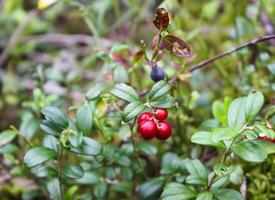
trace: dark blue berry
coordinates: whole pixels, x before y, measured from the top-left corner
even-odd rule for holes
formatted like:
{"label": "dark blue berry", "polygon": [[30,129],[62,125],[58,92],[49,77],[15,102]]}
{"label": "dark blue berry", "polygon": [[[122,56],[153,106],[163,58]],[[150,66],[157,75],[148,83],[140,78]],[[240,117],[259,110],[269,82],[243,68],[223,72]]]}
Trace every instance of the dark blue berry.
{"label": "dark blue berry", "polygon": [[165,73],[163,69],[157,66],[153,67],[152,66],[152,70],[150,75],[152,80],[155,80],[153,81],[157,82],[164,79]]}

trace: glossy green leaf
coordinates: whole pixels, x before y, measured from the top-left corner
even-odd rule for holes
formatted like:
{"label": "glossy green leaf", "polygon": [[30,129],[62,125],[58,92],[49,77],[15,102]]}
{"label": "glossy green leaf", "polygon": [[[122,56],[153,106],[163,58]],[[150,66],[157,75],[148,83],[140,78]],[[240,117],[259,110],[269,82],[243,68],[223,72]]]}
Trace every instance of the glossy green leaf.
{"label": "glossy green leaf", "polygon": [[195,198],[196,196],[197,195],[195,191],[187,186],[183,185],[179,183],[170,183],[165,186],[164,190],[161,195],[161,200],[186,200]]}
{"label": "glossy green leaf", "polygon": [[123,112],[124,118],[123,116],[124,121],[128,122],[129,121],[138,116],[141,112],[145,110],[145,107],[143,103],[138,101],[136,101],[131,103],[126,106]]}
{"label": "glossy green leaf", "polygon": [[203,177],[199,176],[201,175],[195,174],[190,174],[192,175],[188,175],[185,179],[185,182],[192,185],[205,185],[206,187],[207,183],[207,179]]}
{"label": "glossy green leaf", "polygon": [[108,187],[107,183],[106,183],[102,181],[103,182],[101,182],[95,186],[94,191],[94,195],[99,199],[100,199],[104,198],[107,192]]}
{"label": "glossy green leaf", "polygon": [[83,140],[83,135],[81,131],[80,133],[78,132],[74,134],[70,134],[68,139],[69,139],[70,144],[74,147],[78,147],[82,144]]}
{"label": "glossy green leaf", "polygon": [[207,180],[208,172],[205,166],[197,159],[193,160],[189,159],[186,159],[185,162],[185,166],[187,170],[191,175],[195,175]]}
{"label": "glossy green leaf", "polygon": [[200,144],[204,145],[217,146],[217,142],[216,144],[212,139],[212,133],[207,131],[200,131],[195,133],[194,133],[191,138],[191,140],[193,143]]}
{"label": "glossy green leaf", "polygon": [[227,114],[226,116],[227,111],[226,111],[224,103],[220,101],[214,101],[213,105],[212,106],[212,112],[215,118],[221,122],[222,124],[226,124],[227,118]]}
{"label": "glossy green leaf", "polygon": [[154,108],[171,108],[175,106],[175,102],[174,98],[170,97],[172,96],[166,95],[164,96],[163,96],[153,101],[149,102],[150,106]]}
{"label": "glossy green leaf", "polygon": [[153,85],[153,86],[151,90],[148,95],[149,95],[149,101],[151,102],[155,101],[169,92],[171,88],[171,85],[167,83],[168,82],[161,80],[163,81],[160,81]]}
{"label": "glossy green leaf", "polygon": [[40,123],[40,128],[47,134],[53,135],[55,136],[59,136],[63,129],[57,126],[50,121],[46,120],[42,120],[41,125]]}
{"label": "glossy green leaf", "polygon": [[227,118],[228,126],[229,128],[233,128],[237,130],[239,130],[244,126],[246,121],[245,120],[245,111],[246,99],[245,97],[241,97],[232,101],[232,102],[229,107],[228,113],[227,114]]}
{"label": "glossy green leaf", "polygon": [[218,200],[244,200],[244,197],[238,192],[234,190],[230,189],[220,189],[213,191],[214,193],[214,197]]}
{"label": "glossy green leaf", "polygon": [[24,115],[23,118],[22,123],[21,123],[19,131],[21,135],[22,135],[27,139],[29,140],[33,138],[39,127],[39,123],[38,122],[31,114],[26,114],[28,115]]}
{"label": "glossy green leaf", "polygon": [[274,154],[275,152],[275,143],[274,143],[267,141],[261,140],[257,140],[255,141],[254,141],[257,145],[264,149],[268,154]]}
{"label": "glossy green leaf", "polygon": [[99,174],[98,174],[94,172],[89,172],[85,171],[82,177],[78,179],[75,179],[74,181],[82,185],[94,185],[99,183],[100,181],[100,179]]}
{"label": "glossy green leaf", "polygon": [[236,137],[239,133],[236,129],[230,128],[216,128],[218,129],[214,129],[212,136],[212,140],[216,143],[223,140],[230,140]]}
{"label": "glossy green leaf", "polygon": [[78,187],[74,185],[75,186],[70,186],[72,187],[68,188],[65,194],[65,200],[69,200],[73,199],[74,194],[77,192],[78,188]]}
{"label": "glossy green leaf", "polygon": [[44,137],[43,142],[43,146],[44,146],[55,151],[56,152],[58,152],[60,147],[60,145],[58,139],[51,135],[46,135],[48,136]]}
{"label": "glossy green leaf", "polygon": [[84,170],[83,169],[79,164],[74,164],[74,163],[72,164],[66,164],[63,169],[62,172],[62,173],[66,178],[77,179],[81,178],[84,174]]}
{"label": "glossy green leaf", "polygon": [[159,195],[161,192],[162,188],[164,184],[164,179],[161,177],[157,178],[154,178],[147,181],[142,184],[139,188],[138,194],[142,199],[147,200],[156,199]]}
{"label": "glossy green leaf", "polygon": [[105,84],[101,83],[99,84],[97,84],[90,89],[87,93],[86,96],[88,100],[93,100],[99,97],[101,93],[105,90],[107,86]]}
{"label": "glossy green leaf", "polygon": [[196,199],[197,200],[212,200],[213,198],[213,193],[209,191],[207,191],[199,193]]}
{"label": "glossy green leaf", "polygon": [[267,157],[267,153],[264,148],[260,146],[256,143],[249,141],[243,141],[235,143],[234,143],[231,149],[232,149],[233,152],[243,159],[249,162],[263,162]]}
{"label": "glossy green leaf", "polygon": [[6,131],[2,131],[0,134],[0,147],[5,145],[12,141],[15,137],[16,136],[16,132],[12,130],[4,130]]}
{"label": "glossy green leaf", "polygon": [[88,155],[97,155],[101,153],[102,149],[100,143],[93,139],[87,137],[83,137],[83,141],[81,146],[77,148],[72,146],[71,151],[79,154]]}
{"label": "glossy green leaf", "polygon": [[29,150],[28,150],[24,157],[24,162],[26,166],[31,167],[29,168],[35,167],[49,160],[54,158],[56,156],[56,152],[53,150],[49,148],[45,147],[35,147]]}
{"label": "glossy green leaf", "polygon": [[83,105],[85,106],[81,106],[77,111],[76,116],[76,125],[79,131],[81,131],[84,135],[88,135],[91,131],[92,125],[93,115],[92,111],[90,107],[86,105]]}
{"label": "glossy green leaf", "polygon": [[58,126],[64,128],[68,127],[68,123],[69,123],[67,118],[64,113],[60,111],[57,107],[47,106],[49,107],[46,107],[42,109],[42,113],[46,118],[47,119]]}
{"label": "glossy green leaf", "polygon": [[264,97],[262,93],[260,92],[255,92],[257,91],[249,93],[249,94],[246,100],[245,111],[246,118],[246,122],[250,122],[251,120],[255,119],[255,118],[262,107],[264,102]]}
{"label": "glossy green leaf", "polygon": [[118,84],[110,91],[111,94],[128,102],[132,102],[140,100],[139,99],[139,97],[135,90],[130,86],[126,84],[122,83]]}
{"label": "glossy green leaf", "polygon": [[61,200],[61,193],[59,181],[57,178],[54,178],[54,179],[48,182],[47,185],[47,189],[51,197],[56,200]]}

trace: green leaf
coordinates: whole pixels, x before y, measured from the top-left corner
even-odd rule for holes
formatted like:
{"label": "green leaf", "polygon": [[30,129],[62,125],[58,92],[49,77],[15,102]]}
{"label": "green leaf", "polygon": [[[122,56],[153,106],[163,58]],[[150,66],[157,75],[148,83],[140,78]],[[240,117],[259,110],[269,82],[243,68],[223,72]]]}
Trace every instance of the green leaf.
{"label": "green leaf", "polygon": [[242,98],[238,98],[234,100],[233,100],[229,107],[228,113],[227,114],[228,126],[229,128],[233,128],[237,130],[240,130],[245,124],[245,112],[246,98],[244,97],[240,97]]}
{"label": "green leaf", "polygon": [[232,171],[233,169],[232,173],[230,173],[229,177],[230,181],[236,185],[240,185],[242,183],[243,179],[243,171],[240,165],[235,165],[234,167],[233,165]]}
{"label": "green leaf", "polygon": [[264,102],[264,97],[262,93],[260,92],[250,92],[246,100],[245,110],[246,122],[250,122],[251,120],[255,119],[255,118],[262,107]]}
{"label": "green leaf", "polygon": [[47,189],[52,198],[56,200],[61,200],[61,193],[59,181],[57,178],[54,178],[54,179],[48,182],[47,185]]}
{"label": "green leaf", "polygon": [[134,187],[133,182],[123,181],[125,182],[121,182],[111,186],[110,189],[111,191],[118,192],[128,192],[132,191],[133,187]]}
{"label": "green leaf", "polygon": [[161,195],[161,200],[184,200],[193,199],[195,196],[196,198],[196,192],[187,186],[183,185],[179,183],[169,183],[164,189],[164,190]]}
{"label": "green leaf", "polygon": [[16,132],[12,130],[4,130],[6,131],[2,131],[0,134],[0,147],[5,145],[6,144],[7,144],[12,141],[15,137],[16,136]]}
{"label": "green leaf", "polygon": [[60,147],[58,139],[51,135],[46,135],[48,136],[44,137],[43,142],[43,146],[44,146],[55,151],[56,152],[58,152]]}
{"label": "green leaf", "polygon": [[264,126],[260,124],[256,124],[255,127],[260,136],[267,136],[268,138],[275,139],[275,132],[271,129],[269,129]]}
{"label": "green leaf", "polygon": [[104,198],[107,192],[108,186],[105,182],[101,181],[103,182],[101,182],[95,186],[94,191],[94,195],[99,199],[100,199]]}
{"label": "green leaf", "polygon": [[115,163],[119,164],[119,165],[127,167],[130,166],[131,162],[130,158],[124,155],[120,156],[119,156],[115,159]]}
{"label": "green leaf", "polygon": [[76,192],[78,189],[78,187],[74,185],[75,186],[71,186],[71,187],[67,189],[65,196],[65,200],[69,200],[74,199],[73,196]]}
{"label": "green leaf", "polygon": [[197,200],[212,200],[213,198],[213,193],[209,191],[207,191],[199,193],[196,199]]}
{"label": "green leaf", "polygon": [[115,83],[125,83],[129,81],[129,79],[127,71],[123,66],[119,65],[115,67],[113,71],[113,79]]}
{"label": "green leaf", "polygon": [[234,190],[230,189],[220,189],[213,191],[214,193],[214,197],[218,200],[244,200],[244,197],[238,192]]}
{"label": "green leaf", "polygon": [[267,154],[264,148],[260,146],[256,143],[249,141],[242,141],[240,142],[234,143],[231,148],[233,152],[243,159],[249,162],[262,162],[267,158]]}
{"label": "green leaf", "polygon": [[24,162],[26,166],[30,168],[35,167],[55,157],[56,156],[56,152],[53,150],[49,148],[45,147],[35,147],[29,150],[28,150],[24,157]]}
{"label": "green leaf", "polygon": [[39,123],[38,122],[31,114],[26,114],[28,115],[24,115],[23,118],[22,123],[21,123],[19,131],[21,135],[23,135],[26,139],[30,140],[34,136],[37,131],[39,127]]}
{"label": "green leaf", "polygon": [[84,171],[82,167],[78,164],[66,164],[63,169],[62,173],[65,177],[73,179],[77,179],[81,178],[84,174]]}
{"label": "green leaf", "polygon": [[192,175],[188,175],[185,180],[186,182],[186,183],[190,184],[199,185],[207,185],[207,179],[204,178],[199,175],[195,174],[190,174]]}
{"label": "green leaf", "polygon": [[139,99],[139,97],[135,90],[130,86],[126,84],[122,83],[121,84],[117,84],[110,92],[111,94],[128,102],[138,101]]}
{"label": "green leaf", "polygon": [[133,102],[127,105],[124,110],[123,113],[124,116],[123,117],[124,121],[128,122],[129,121],[136,117],[137,116],[143,111],[145,110],[145,107],[143,103],[138,101],[134,101],[136,102]]}
{"label": "green leaf", "polygon": [[218,142],[224,140],[230,140],[236,137],[239,133],[238,131],[232,128],[216,128],[218,129],[214,129],[212,137],[212,140],[217,143]]}
{"label": "green leaf", "polygon": [[40,127],[45,133],[56,136],[59,136],[63,129],[57,126],[50,121],[46,120],[42,120],[41,125],[40,123]]}
{"label": "green leaf", "polygon": [[77,148],[76,147],[72,147],[71,150],[73,152],[85,155],[97,155],[101,153],[102,149],[100,143],[95,140],[92,139],[87,137],[83,137],[83,142],[81,146]]}
{"label": "green leaf", "polygon": [[175,106],[175,99],[168,95],[164,96],[163,96],[158,99],[154,101],[149,102],[150,106],[154,108],[171,108]]}
{"label": "green leaf", "polygon": [[157,148],[153,145],[151,143],[145,142],[141,142],[137,144],[137,148],[139,149],[143,152],[147,154],[155,154],[153,155],[157,154]]}
{"label": "green leaf", "polygon": [[152,102],[160,98],[169,92],[171,88],[171,85],[167,83],[168,82],[161,80],[163,81],[160,81],[153,85],[153,86],[151,90],[148,95],[149,95],[149,101]]}
{"label": "green leaf", "polygon": [[267,141],[261,140],[258,140],[254,141],[254,142],[261,147],[269,154],[274,154],[275,152],[275,143],[274,143]]}
{"label": "green leaf", "polygon": [[193,143],[205,145],[216,146],[219,145],[213,141],[212,138],[212,133],[207,131],[200,131],[195,133],[194,133],[191,138],[191,140]]}
{"label": "green leaf", "polygon": [[58,126],[62,128],[66,128],[68,127],[68,123],[69,123],[67,118],[64,113],[59,110],[58,108],[50,106],[43,108],[42,111],[43,114],[46,118],[47,119]]}
{"label": "green leaf", "polygon": [[76,116],[76,125],[79,131],[83,132],[84,135],[88,135],[91,131],[92,126],[93,114],[91,108],[89,106],[83,105],[85,106],[81,106],[77,111]]}
{"label": "green leaf", "polygon": [[157,199],[157,198],[161,192],[164,183],[164,179],[161,177],[157,178],[154,178],[147,181],[142,184],[139,188],[139,189],[138,193],[141,198],[145,200]]}
{"label": "green leaf", "polygon": [[82,144],[83,140],[83,136],[82,132],[80,133],[78,132],[74,134],[70,134],[68,139],[69,139],[70,144],[74,147],[78,147]]}
{"label": "green leaf", "polygon": [[82,185],[94,185],[99,183],[100,182],[100,178],[98,174],[94,172],[89,172],[85,171],[82,177],[78,179],[75,179],[74,181]]}
{"label": "green leaf", "polygon": [[197,176],[202,178],[206,180],[207,180],[208,172],[205,166],[197,159],[193,160],[187,159],[185,161],[185,166],[188,172],[192,175],[197,175]]}
{"label": "green leaf", "polygon": [[221,122],[222,124],[226,124],[227,118],[226,112],[227,113],[224,103],[220,101],[214,101],[213,105],[212,106],[212,112],[215,118]]}
{"label": "green leaf", "polygon": [[93,100],[97,99],[100,95],[106,88],[107,86],[105,84],[101,83],[99,84],[97,84],[90,89],[87,93],[86,96],[88,100]]}

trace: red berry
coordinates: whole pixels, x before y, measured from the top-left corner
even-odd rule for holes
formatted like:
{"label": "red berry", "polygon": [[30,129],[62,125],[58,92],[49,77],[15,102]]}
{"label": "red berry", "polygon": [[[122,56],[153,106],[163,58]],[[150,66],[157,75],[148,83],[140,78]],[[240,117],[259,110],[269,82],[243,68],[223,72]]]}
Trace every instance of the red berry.
{"label": "red berry", "polygon": [[172,128],[169,122],[163,121],[164,122],[159,122],[158,125],[158,132],[156,136],[157,138],[161,140],[165,140],[170,137],[170,136],[172,132]]}
{"label": "red berry", "polygon": [[145,121],[153,119],[153,114],[149,112],[143,112],[143,113],[139,115],[138,120],[137,122],[140,123],[143,121]]}
{"label": "red berry", "polygon": [[260,136],[261,141],[262,140],[268,141],[274,143],[275,143],[275,139],[270,138],[266,136]]}
{"label": "red berry", "polygon": [[168,113],[166,109],[156,108],[158,109],[155,109],[154,115],[156,119],[160,120],[161,121],[165,120],[168,116]]}
{"label": "red berry", "polygon": [[142,137],[146,140],[149,140],[155,137],[158,131],[157,125],[156,125],[154,121],[148,120],[144,121],[142,121],[142,122],[138,124],[138,131]]}

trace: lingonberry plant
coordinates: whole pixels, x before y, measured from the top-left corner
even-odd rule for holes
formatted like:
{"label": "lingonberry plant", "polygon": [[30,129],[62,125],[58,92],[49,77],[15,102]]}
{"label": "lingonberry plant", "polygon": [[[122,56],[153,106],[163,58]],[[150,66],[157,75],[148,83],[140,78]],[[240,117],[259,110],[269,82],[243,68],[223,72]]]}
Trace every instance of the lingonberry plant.
{"label": "lingonberry plant", "polygon": [[[41,187],[36,188],[25,193],[26,199],[36,198],[43,199],[47,197],[58,200],[85,199],[139,199],[186,200],[190,199],[203,200],[241,200],[246,198],[244,189],[246,184],[243,163],[247,162],[256,165],[266,160],[270,154],[275,153],[275,133],[269,120],[271,115],[266,112],[264,96],[260,91],[252,91],[246,96],[231,100],[228,96],[222,101],[215,101],[212,106],[212,114],[215,119],[203,119],[200,127],[192,130],[191,142],[194,149],[203,149],[202,145],[209,147],[213,154],[210,159],[201,159],[195,151],[182,155],[181,151],[173,152],[171,146],[177,145],[184,149],[190,142],[185,134],[187,129],[181,124],[194,122],[187,117],[191,115],[201,118],[200,113],[193,113],[192,109],[197,98],[195,92],[191,92],[188,88],[188,78],[192,76],[192,72],[215,60],[216,58],[187,70],[185,66],[192,58],[191,46],[187,42],[172,34],[169,29],[170,21],[168,10],[158,7],[153,23],[158,30],[157,39],[153,41],[153,49],[144,46],[131,58],[145,64],[149,72],[143,79],[151,79],[151,88],[143,88],[141,77],[133,75],[133,71],[138,74],[140,69],[135,66],[128,71],[117,63],[128,65],[122,54],[129,54],[127,45],[118,45],[97,54],[103,63],[112,67],[112,73],[113,83],[109,84],[98,83],[87,91],[85,100],[81,105],[63,106],[63,102],[58,102],[57,97],[52,95],[46,96],[39,88],[33,92],[33,101],[27,101],[22,105],[31,111],[23,121],[19,128],[12,126],[0,134],[1,153],[11,153],[16,152],[24,154],[22,160],[28,170],[24,169]],[[165,62],[165,57],[168,52],[176,59],[185,59],[182,67],[172,78],[160,62]],[[18,151],[15,145],[9,144],[17,135],[19,139],[18,145],[22,152]],[[130,81],[131,75],[140,83],[140,87]],[[152,172],[147,172],[148,166],[153,166]],[[40,135],[34,135],[39,130],[44,133]],[[23,167],[18,163],[14,163],[17,167]],[[159,159],[158,150],[163,157]]]}

